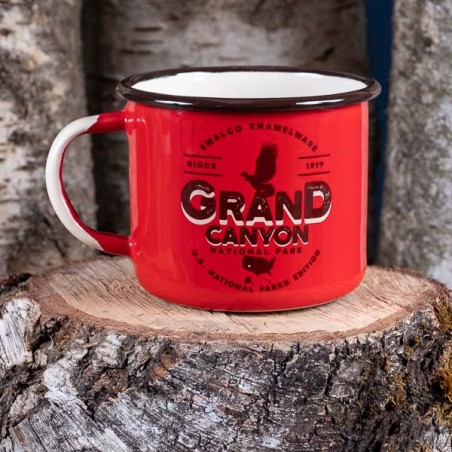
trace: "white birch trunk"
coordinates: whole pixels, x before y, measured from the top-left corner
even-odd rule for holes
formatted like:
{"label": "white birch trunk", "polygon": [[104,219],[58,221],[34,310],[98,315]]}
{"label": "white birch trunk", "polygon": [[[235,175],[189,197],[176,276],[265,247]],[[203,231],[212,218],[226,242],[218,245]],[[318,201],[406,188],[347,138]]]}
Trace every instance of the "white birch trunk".
{"label": "white birch trunk", "polygon": [[[52,141],[58,131],[68,122],[86,114],[84,86],[81,68],[80,35],[80,2],[73,0],[63,2],[55,0],[29,1],[24,2],[3,0],[0,6],[0,275],[12,271],[34,271],[93,254],[63,229],[53,212],[46,194],[44,176],[46,157]],[[93,183],[88,142],[82,140],[73,146],[68,153],[65,175],[66,185],[75,205],[80,208],[81,216],[90,223],[94,223]]]}
{"label": "white birch trunk", "polygon": [[452,2],[427,0],[408,1],[396,0],[395,5],[390,107],[389,112],[389,135],[385,181],[384,204],[381,231],[381,246],[379,262],[384,265],[396,265],[416,268],[439,280],[452,285]]}

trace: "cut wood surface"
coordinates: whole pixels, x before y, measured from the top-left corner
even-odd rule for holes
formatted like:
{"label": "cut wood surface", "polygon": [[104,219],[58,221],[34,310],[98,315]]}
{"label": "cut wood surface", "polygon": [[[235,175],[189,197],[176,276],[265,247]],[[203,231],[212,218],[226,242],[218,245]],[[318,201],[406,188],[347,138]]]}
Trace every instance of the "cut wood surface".
{"label": "cut wood surface", "polygon": [[[425,302],[434,287],[433,283],[407,273],[370,267],[364,281],[354,292],[334,302],[308,309],[273,313],[244,313],[238,314],[191,309],[159,299],[142,289],[135,276],[132,262],[126,258],[92,260],[62,268],[50,273],[35,277],[29,284],[31,296],[42,306],[43,311],[49,315],[65,313],[75,318],[79,317],[104,325],[113,326],[131,332],[185,336],[240,339],[244,337],[257,340],[277,338],[282,339],[308,337],[322,338],[345,337],[386,327],[403,318]],[[114,325],[118,321],[126,325]]]}
{"label": "cut wood surface", "polygon": [[362,284],[352,293],[329,304],[301,310],[275,313],[243,314],[195,310],[162,301],[139,288],[129,259],[104,257],[85,261],[31,277],[11,277],[2,282],[0,301],[0,451],[24,451],[287,451],[450,450],[452,425],[452,294],[444,286],[405,270],[370,267]]}

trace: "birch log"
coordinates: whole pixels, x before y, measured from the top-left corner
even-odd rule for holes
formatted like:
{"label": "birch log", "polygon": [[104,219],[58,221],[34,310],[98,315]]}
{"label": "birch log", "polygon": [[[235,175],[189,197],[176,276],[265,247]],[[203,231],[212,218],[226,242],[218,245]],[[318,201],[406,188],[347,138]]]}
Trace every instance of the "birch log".
{"label": "birch log", "polygon": [[380,263],[387,265],[398,265],[416,268],[452,286],[452,56],[452,1],[419,0],[410,2],[395,0],[394,27],[390,106],[389,113],[389,131],[383,213],[382,217]]}
{"label": "birch log", "polygon": [[[0,4],[0,275],[10,271],[28,272],[59,264],[67,260],[81,258],[91,253],[66,232],[52,211],[46,194],[44,176],[45,162],[50,145],[57,132],[70,121],[86,114],[84,82],[81,70],[80,33],[80,2],[73,0],[61,2],[56,0],[30,1],[16,1],[2,0]],[[95,215],[93,185],[88,141],[81,140],[74,144],[68,154],[65,170],[65,179],[68,190],[83,218],[93,224]]]}
{"label": "birch log", "polygon": [[[101,1],[85,1],[83,31],[85,40],[89,95],[89,107],[92,114],[122,108],[122,103],[115,95],[116,82],[127,75],[170,67],[260,64],[302,65],[364,73],[367,67],[364,9],[362,0],[307,0],[303,1],[283,0],[198,0],[187,2],[172,0],[141,1],[137,0],[105,0]],[[94,137],[94,158],[99,210],[98,220],[101,228],[115,232],[127,233],[129,221],[128,208],[128,155],[124,135],[112,134]]]}
{"label": "birch log", "polygon": [[452,294],[441,285],[405,271],[369,268],[363,283],[351,294],[325,306],[296,311],[265,314],[231,314],[193,310],[164,302],[144,292],[137,284],[130,261],[124,258],[99,258],[29,278],[11,277],[2,283],[0,305],[0,451],[56,451],[155,452],[204,451],[257,452],[284,451],[449,451],[451,446],[452,418]]}

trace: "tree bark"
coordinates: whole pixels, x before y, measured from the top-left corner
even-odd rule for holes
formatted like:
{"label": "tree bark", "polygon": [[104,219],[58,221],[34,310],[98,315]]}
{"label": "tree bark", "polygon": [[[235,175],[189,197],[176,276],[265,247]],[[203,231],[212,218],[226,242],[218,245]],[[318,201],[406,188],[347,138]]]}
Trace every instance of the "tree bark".
{"label": "tree bark", "polygon": [[381,246],[379,262],[384,265],[398,265],[416,268],[443,282],[452,284],[452,64],[452,3],[448,1],[420,0],[413,2],[396,0],[394,12],[393,56],[389,118],[389,135],[381,232]]}
{"label": "tree bark", "polygon": [[[85,256],[92,253],[68,234],[54,214],[46,194],[44,173],[47,154],[53,139],[58,131],[71,120],[86,114],[84,82],[81,70],[80,33],[80,3],[74,0],[62,2],[55,0],[33,1],[29,0],[21,2],[2,0],[0,12],[0,250],[0,275],[12,271],[31,272]],[[95,215],[93,185],[88,141],[78,141],[69,152],[65,169],[65,180],[69,192],[84,219],[93,224]]]}
{"label": "tree bark", "polygon": [[[115,95],[115,84],[125,76],[141,72],[181,66],[242,65],[248,64],[293,65],[347,70],[357,73],[365,73],[367,68],[364,9],[362,0],[343,1],[339,0],[308,1],[278,0],[198,0],[187,2],[175,0],[160,0],[149,2],[134,0],[107,0],[96,2],[87,0],[84,9],[84,21],[85,53],[88,78],[89,108],[92,114],[121,108],[123,104]],[[112,134],[108,136],[93,137],[95,171],[97,184],[98,218],[100,228],[127,234],[129,225],[128,194],[128,155],[125,135]]]}
{"label": "tree bark", "polygon": [[137,284],[130,261],[124,258],[99,258],[29,278],[11,277],[3,282],[0,307],[0,451],[172,451],[289,451],[450,450],[452,425],[452,294],[445,287],[406,271],[369,268],[363,283],[351,294],[325,306],[290,312],[259,314],[229,314],[188,309],[168,303],[144,292]]}

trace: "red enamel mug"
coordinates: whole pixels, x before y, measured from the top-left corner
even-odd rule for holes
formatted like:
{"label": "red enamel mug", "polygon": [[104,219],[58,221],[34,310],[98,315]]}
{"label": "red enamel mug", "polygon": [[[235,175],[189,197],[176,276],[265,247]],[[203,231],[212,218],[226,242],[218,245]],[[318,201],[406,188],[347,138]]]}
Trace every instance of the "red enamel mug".
{"label": "red enamel mug", "polygon": [[[109,253],[129,256],[133,261],[139,282],[147,291],[166,300],[197,308],[233,311],[270,311],[307,307],[331,301],[353,290],[362,280],[366,266],[366,226],[368,139],[368,102],[380,93],[380,85],[375,80],[345,73],[282,67],[214,67],[158,71],[132,76],[119,83],[118,92],[127,102],[123,110],[79,119],[66,126],[55,139],[48,156],[46,178],[49,196],[56,214],[71,233],[87,245]],[[95,231],[82,222],[73,208],[63,186],[62,167],[65,149],[79,135],[124,130],[129,141],[131,230],[129,237]]]}

